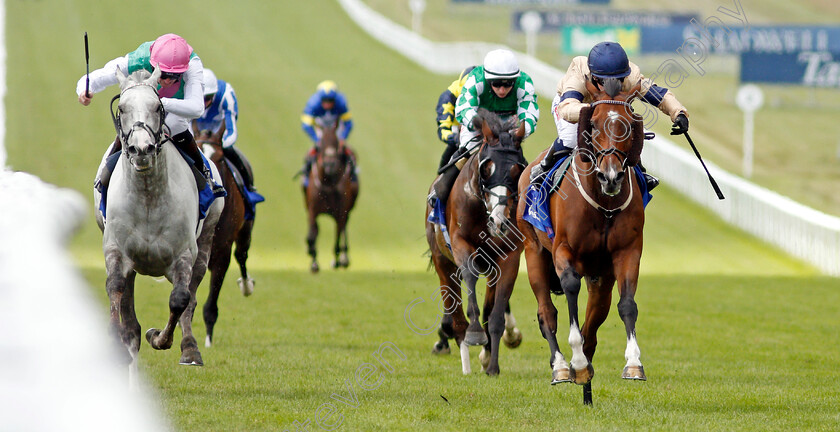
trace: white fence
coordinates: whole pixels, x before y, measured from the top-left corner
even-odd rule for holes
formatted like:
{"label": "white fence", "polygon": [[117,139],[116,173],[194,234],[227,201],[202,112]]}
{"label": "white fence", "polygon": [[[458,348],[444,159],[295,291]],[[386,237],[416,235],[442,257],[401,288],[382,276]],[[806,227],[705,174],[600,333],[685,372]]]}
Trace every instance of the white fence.
{"label": "white fence", "polygon": [[[726,196],[726,200],[719,201],[711,188],[705,173],[693,154],[677,146],[668,139],[658,137],[646,145],[644,153],[645,165],[664,180],[666,184],[717,214],[726,221],[772,244],[834,276],[840,276],[840,218],[824,214],[730,174],[707,162],[710,170]],[[482,42],[436,43],[390,21],[358,0],[337,0],[356,23],[375,38],[434,73],[456,74],[466,66],[480,64],[487,51],[502,46]],[[522,69],[527,71],[532,78],[539,94],[553,99],[557,83],[563,75],[562,71],[523,53],[516,53]]]}

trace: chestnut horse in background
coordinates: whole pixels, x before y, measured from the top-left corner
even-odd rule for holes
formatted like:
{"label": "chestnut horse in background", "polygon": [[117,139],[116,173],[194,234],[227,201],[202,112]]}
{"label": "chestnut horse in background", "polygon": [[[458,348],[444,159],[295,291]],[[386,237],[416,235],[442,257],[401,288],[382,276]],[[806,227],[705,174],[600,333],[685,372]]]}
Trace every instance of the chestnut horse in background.
{"label": "chestnut horse in background", "polygon": [[[482,131],[483,139],[478,151],[466,162],[452,188],[445,210],[445,228],[429,221],[429,214],[434,211],[428,204],[426,210],[426,236],[430,248],[432,262],[439,277],[444,310],[439,333],[441,340],[435,344],[434,353],[449,353],[448,338],[453,338],[460,350],[463,374],[471,373],[468,345],[484,345],[479,357],[483,370],[489,375],[499,375],[499,343],[503,336],[505,344],[512,348],[519,346],[522,336],[511,314],[508,303],[518,274],[523,237],[515,227],[511,218],[516,214],[517,198],[517,182],[527,163],[521,152],[521,143],[525,134],[524,122],[516,129],[516,118],[503,123],[496,115],[482,108],[474,120],[474,126]],[[488,323],[486,329],[481,324],[476,292],[476,283],[481,274],[487,277],[483,314]],[[467,286],[469,323],[465,318],[462,306],[461,287],[462,278]],[[451,237],[451,247],[447,245],[445,231]]]}
{"label": "chestnut horse in background", "polygon": [[231,259],[231,253],[235,242],[236,249],[233,255],[239,265],[241,276],[237,282],[243,295],[248,297],[253,293],[255,281],[249,276],[246,265],[254,221],[245,219],[246,203],[242,193],[237,184],[231,164],[224,156],[220,139],[223,132],[213,135],[205,132],[197,136],[197,143],[201,145],[205,156],[215,164],[218,169],[227,193],[223,212],[216,227],[208,266],[211,276],[208,296],[203,308],[203,315],[206,328],[205,346],[210,347],[212,343],[214,328],[218,318],[218,299]]}
{"label": "chestnut horse in background", "polygon": [[[594,374],[592,363],[597,343],[597,331],[609,313],[613,286],[617,281],[619,298],[617,309],[626,331],[625,365],[622,375],[623,379],[646,380],[634,329],[638,313],[635,299],[643,241],[644,214],[642,197],[633,168],[639,161],[644,139],[643,119],[632,112],[630,104],[640,87],[622,94],[617,86],[596,87],[587,81],[587,87],[595,102],[583,109],[580,115],[577,150],[572,154],[573,160],[559,191],[549,196],[550,218],[555,235],[552,239],[523,219],[531,165],[519,181],[520,200],[516,223],[525,236],[524,246],[529,280],[538,304],[538,317],[540,329],[550,348],[552,373],[552,384],[571,381],[584,386],[584,404],[591,404],[591,380]],[[550,297],[552,293],[566,295],[570,324],[569,344],[572,350],[571,363],[567,363],[557,344],[557,311]],[[586,279],[588,298],[584,323],[581,331],[578,319],[578,298],[582,277]],[[609,96],[602,88],[613,88]]]}
{"label": "chestnut horse in background", "polygon": [[308,185],[304,189],[305,204],[307,209],[309,230],[307,235],[308,253],[312,259],[310,270],[314,273],[318,272],[316,241],[318,234],[317,216],[324,213],[332,216],[336,223],[336,233],[333,268],[349,267],[348,246],[346,228],[350,212],[354,206],[359,192],[359,182],[353,178],[353,173],[355,157],[349,149],[340,145],[337,133],[339,124],[337,121],[334,125],[322,128],[315,161],[310,172]]}

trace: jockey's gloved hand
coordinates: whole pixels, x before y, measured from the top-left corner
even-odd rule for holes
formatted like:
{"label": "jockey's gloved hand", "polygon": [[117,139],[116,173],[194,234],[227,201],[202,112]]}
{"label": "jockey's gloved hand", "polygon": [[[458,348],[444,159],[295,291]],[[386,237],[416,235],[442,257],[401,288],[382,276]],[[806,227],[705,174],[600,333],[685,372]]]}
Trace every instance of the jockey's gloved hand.
{"label": "jockey's gloved hand", "polygon": [[685,134],[688,130],[689,126],[689,122],[687,117],[684,113],[680,113],[676,118],[672,126],[672,130],[669,135],[678,135]]}

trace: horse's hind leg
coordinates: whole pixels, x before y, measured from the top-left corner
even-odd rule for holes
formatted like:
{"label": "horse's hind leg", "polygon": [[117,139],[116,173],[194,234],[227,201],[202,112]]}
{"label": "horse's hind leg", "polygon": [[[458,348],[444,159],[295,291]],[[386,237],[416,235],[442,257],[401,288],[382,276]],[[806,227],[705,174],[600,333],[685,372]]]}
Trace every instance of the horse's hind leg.
{"label": "horse's hind leg", "polygon": [[528,279],[538,304],[537,317],[541,333],[548,343],[550,352],[549,364],[552,370],[552,385],[571,381],[569,367],[560,349],[556,338],[557,324],[557,311],[551,299],[551,283],[556,277],[551,255],[548,251],[541,248],[535,239],[533,242],[526,242],[525,251]]}
{"label": "horse's hind leg", "polygon": [[334,248],[334,253],[335,259],[333,262],[333,268],[339,268],[343,267],[345,268],[349,266],[349,259],[347,253],[347,232],[346,234],[347,219],[346,215],[336,217],[336,236]]}
{"label": "horse's hind leg", "polygon": [[570,378],[577,384],[582,385],[588,383],[594,375],[594,369],[589,361],[583,351],[583,337],[580,330],[578,311],[578,300],[581,282],[581,277],[569,263],[567,259],[561,255],[563,253],[555,253],[555,266],[560,277],[560,283],[567,300],[567,304],[569,313],[570,331],[568,340],[572,350],[572,358],[570,362],[571,370]]}
{"label": "horse's hind leg", "polygon": [[505,329],[502,336],[502,342],[509,348],[513,349],[520,346],[522,339],[522,334],[520,330],[517,326],[516,321],[511,311],[509,301],[507,302],[505,309],[504,319],[505,321]]}
{"label": "horse's hind leg", "polygon": [[615,280],[610,277],[601,277],[597,278],[587,277],[586,279],[589,296],[588,299],[584,324],[582,328],[583,344],[583,352],[590,363],[592,362],[598,341],[597,336],[598,329],[606,319],[609,313],[612,290]]}
{"label": "horse's hind leg", "polygon": [[249,276],[246,265],[248,257],[248,252],[250,248],[252,232],[254,223],[253,219],[244,222],[238,234],[236,241],[236,246],[234,255],[240,268],[241,277],[237,281],[241,292],[245,297],[249,296],[254,292],[255,280]]}

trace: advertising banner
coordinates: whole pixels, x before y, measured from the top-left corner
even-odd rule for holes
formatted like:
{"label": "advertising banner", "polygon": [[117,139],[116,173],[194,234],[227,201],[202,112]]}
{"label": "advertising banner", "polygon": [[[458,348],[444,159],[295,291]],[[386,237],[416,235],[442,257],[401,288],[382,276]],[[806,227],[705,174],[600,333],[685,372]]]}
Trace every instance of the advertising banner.
{"label": "advertising banner", "polygon": [[747,51],[741,54],[741,67],[740,78],[741,82],[767,83],[774,84],[791,84],[816,87],[840,87],[840,52],[834,53],[823,51],[805,51],[794,53],[759,53]]}

